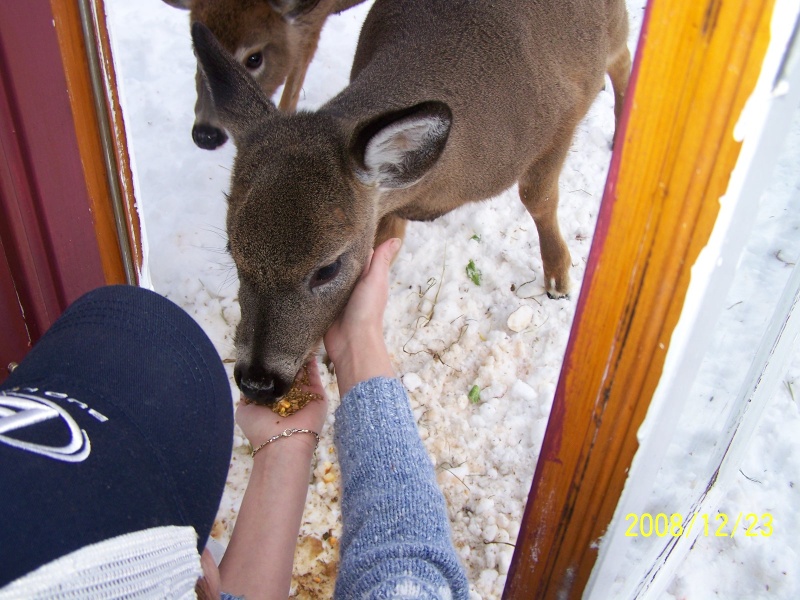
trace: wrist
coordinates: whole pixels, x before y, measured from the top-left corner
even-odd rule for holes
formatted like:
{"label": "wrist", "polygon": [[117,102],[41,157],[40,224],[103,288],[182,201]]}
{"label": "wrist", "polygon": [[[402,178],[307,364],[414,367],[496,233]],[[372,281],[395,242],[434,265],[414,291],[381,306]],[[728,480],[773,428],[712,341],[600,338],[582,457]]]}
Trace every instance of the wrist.
{"label": "wrist", "polygon": [[280,433],[252,445],[251,455],[254,461],[266,461],[268,457],[280,455],[282,460],[292,457],[307,459],[314,455],[320,438],[316,432],[303,428],[287,428]]}
{"label": "wrist", "polygon": [[394,369],[383,339],[381,336],[376,339],[364,339],[356,346],[348,346],[334,361],[337,383],[341,398],[358,383],[377,377],[387,377],[392,378],[396,376]]}

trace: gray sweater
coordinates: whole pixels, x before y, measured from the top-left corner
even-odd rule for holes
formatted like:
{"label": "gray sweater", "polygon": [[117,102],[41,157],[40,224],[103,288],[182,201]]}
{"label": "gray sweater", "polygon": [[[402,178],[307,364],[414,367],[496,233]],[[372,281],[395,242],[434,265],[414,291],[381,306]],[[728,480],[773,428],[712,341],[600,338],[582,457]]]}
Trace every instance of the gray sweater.
{"label": "gray sweater", "polygon": [[343,532],[335,598],[345,600],[365,598],[420,599],[466,599],[470,595],[465,573],[452,544],[444,499],[437,485],[433,467],[420,439],[404,388],[397,379],[376,378],[358,384],[346,394],[335,414],[335,440],[342,473],[342,506]]}

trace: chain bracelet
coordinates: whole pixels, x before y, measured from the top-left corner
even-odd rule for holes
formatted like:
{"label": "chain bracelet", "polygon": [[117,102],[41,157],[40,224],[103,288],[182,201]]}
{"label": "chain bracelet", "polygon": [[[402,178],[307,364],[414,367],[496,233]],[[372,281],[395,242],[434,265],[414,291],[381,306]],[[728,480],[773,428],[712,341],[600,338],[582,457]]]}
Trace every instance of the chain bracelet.
{"label": "chain bracelet", "polygon": [[319,435],[314,431],[307,429],[300,429],[294,428],[292,429],[286,429],[282,432],[270,438],[260,445],[252,450],[251,457],[255,456],[257,452],[267,445],[281,438],[289,437],[295,433],[307,433],[313,435],[315,439],[315,452],[320,440]]}

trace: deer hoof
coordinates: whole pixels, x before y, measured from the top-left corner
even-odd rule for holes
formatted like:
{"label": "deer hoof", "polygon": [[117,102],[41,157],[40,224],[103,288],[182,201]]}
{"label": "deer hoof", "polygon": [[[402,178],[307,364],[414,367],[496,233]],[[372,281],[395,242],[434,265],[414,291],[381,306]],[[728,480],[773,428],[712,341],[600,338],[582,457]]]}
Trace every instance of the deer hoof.
{"label": "deer hoof", "polygon": [[546,290],[547,296],[551,299],[569,299],[571,288],[570,282],[568,277],[561,279],[553,278],[549,278],[549,283]]}
{"label": "deer hoof", "polygon": [[556,291],[547,291],[547,294],[548,298],[556,300],[563,299],[564,299],[568,300],[570,297],[568,293],[564,294],[565,293],[560,293]]}

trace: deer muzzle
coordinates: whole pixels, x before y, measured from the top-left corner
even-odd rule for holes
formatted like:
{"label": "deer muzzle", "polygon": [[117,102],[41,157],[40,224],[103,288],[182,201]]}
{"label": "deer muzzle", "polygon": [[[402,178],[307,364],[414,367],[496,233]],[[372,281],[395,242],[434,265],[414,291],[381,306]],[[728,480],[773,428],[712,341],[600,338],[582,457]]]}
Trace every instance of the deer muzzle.
{"label": "deer muzzle", "polygon": [[237,363],[234,369],[234,377],[237,385],[248,401],[263,405],[273,405],[288,392],[292,385],[292,381],[287,380],[279,374],[271,372],[258,365],[250,363]]}

